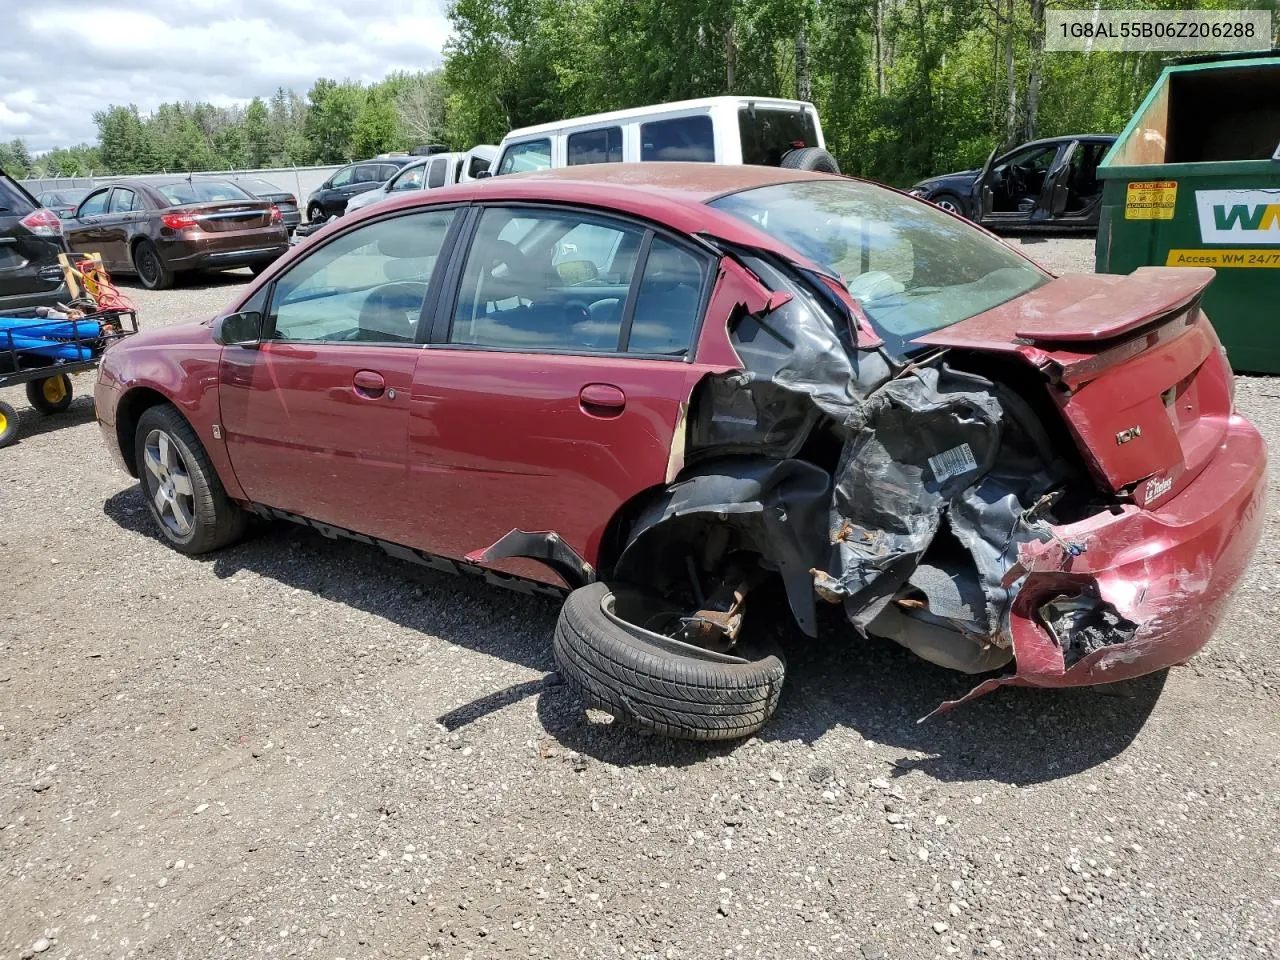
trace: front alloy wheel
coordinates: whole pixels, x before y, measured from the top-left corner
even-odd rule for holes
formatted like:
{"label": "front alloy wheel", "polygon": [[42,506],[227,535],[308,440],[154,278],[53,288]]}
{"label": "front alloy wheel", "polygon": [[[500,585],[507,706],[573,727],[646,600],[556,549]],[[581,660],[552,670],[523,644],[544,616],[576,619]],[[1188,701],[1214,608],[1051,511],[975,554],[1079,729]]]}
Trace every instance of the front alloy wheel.
{"label": "front alloy wheel", "polygon": [[175,408],[166,404],[147,409],[139,420],[135,437],[135,462],[148,508],[165,540],[176,549],[186,554],[199,554],[227,545],[240,537],[245,528],[246,514],[237,504],[230,500],[195,431]]}
{"label": "front alloy wheel", "polygon": [[172,540],[189,539],[194,527],[194,491],[189,467],[174,441],[160,429],[153,429],[147,435],[144,447],[144,463],[147,474],[148,491],[158,518]]}

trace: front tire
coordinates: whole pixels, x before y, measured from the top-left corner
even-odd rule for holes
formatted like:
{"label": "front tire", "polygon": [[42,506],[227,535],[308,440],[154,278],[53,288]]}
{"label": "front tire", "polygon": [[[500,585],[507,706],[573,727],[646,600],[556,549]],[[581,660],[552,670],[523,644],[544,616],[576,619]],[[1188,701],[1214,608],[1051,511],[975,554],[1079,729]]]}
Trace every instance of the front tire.
{"label": "front tire", "polygon": [[564,680],[583,694],[588,704],[608,712],[621,722],[674,738],[709,741],[737,739],[751,735],[763,727],[776,710],[784,676],[784,662],[771,649],[744,656],[728,656],[681,643],[621,620],[616,613],[614,591],[605,583],[594,583],[571,592],[555,625],[554,656]]}
{"label": "front tire", "polygon": [[308,208],[307,215],[308,223],[312,224],[316,224],[325,219],[325,215],[322,209],[319,205],[313,205]]}
{"label": "front tire", "polygon": [[135,435],[135,461],[147,505],[164,539],[179,552],[194,555],[214,550],[235,542],[243,533],[247,518],[245,512],[228,498],[204,448],[190,425],[174,407],[165,404],[149,408],[140,416]]}
{"label": "front tire", "polygon": [[140,282],[147,290],[164,290],[173,286],[175,273],[165,264],[156,247],[151,241],[143,239],[133,250],[133,263]]}
{"label": "front tire", "polygon": [[962,201],[957,195],[947,192],[943,192],[936,195],[931,201],[940,208],[950,213],[963,217],[969,217]]}
{"label": "front tire", "polygon": [[29,404],[41,414],[50,415],[65,411],[71,404],[73,397],[73,388],[69,377],[64,374],[37,380],[29,381],[26,386],[26,392]]}

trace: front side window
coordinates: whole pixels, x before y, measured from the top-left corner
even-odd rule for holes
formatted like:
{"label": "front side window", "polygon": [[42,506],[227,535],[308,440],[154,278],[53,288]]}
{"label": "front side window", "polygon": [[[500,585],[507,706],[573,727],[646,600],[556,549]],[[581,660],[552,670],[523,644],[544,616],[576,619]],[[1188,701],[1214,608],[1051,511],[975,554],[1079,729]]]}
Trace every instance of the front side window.
{"label": "front side window", "polygon": [[551,143],[548,138],[511,144],[504,152],[498,170],[498,175],[545,169],[551,167]]}
{"label": "front side window", "polygon": [[640,128],[642,161],[666,161],[715,162],[715,150],[712,118],[706,114],[644,123]]}
{"label": "front side window", "polygon": [[905,198],[879,186],[849,180],[799,181],[750,189],[716,199],[711,205],[755,226],[841,278],[890,350],[905,350],[909,340],[976,315],[1022,295],[1048,282],[1050,277],[1004,244],[925,202]]}
{"label": "front side window", "polygon": [[448,172],[448,160],[444,158],[440,158],[433,161],[430,165],[430,170],[428,175],[427,186],[430,190],[444,185],[446,181]]}
{"label": "front side window", "polygon": [[99,192],[89,195],[82,203],[77,212],[77,217],[99,216],[106,212],[109,191],[105,189]]}
{"label": "front side window", "polygon": [[352,167],[347,167],[337,172],[333,177],[328,184],[329,188],[337,188],[345,186],[352,182],[353,175],[356,168]]}
{"label": "front side window", "polygon": [[390,185],[389,192],[394,192],[421,189],[426,178],[426,164],[406,168]]}
{"label": "front side window", "polygon": [[363,225],[324,245],[289,269],[276,283],[270,310],[274,323],[274,340],[347,341],[399,344],[413,343],[435,266],[454,215],[453,210],[425,211]]}
{"label": "front side window", "polygon": [[136,194],[131,190],[117,188],[113,191],[110,202],[109,213],[123,213],[138,209]]}
{"label": "front side window", "polygon": [[558,350],[583,353],[618,352],[624,312],[644,231],[628,224],[572,212],[514,210],[491,208],[484,210],[466,262],[450,333],[451,343],[516,351]]}
{"label": "front side window", "polygon": [[567,165],[622,162],[622,128],[617,125],[607,128],[585,131],[569,135],[567,142]]}

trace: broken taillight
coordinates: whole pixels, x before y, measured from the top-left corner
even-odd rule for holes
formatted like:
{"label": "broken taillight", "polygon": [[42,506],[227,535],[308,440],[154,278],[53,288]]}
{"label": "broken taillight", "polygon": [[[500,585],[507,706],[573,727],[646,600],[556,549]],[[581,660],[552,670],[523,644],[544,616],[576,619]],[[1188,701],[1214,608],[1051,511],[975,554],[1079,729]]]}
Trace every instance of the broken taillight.
{"label": "broken taillight", "polygon": [[61,222],[56,214],[46,208],[37,208],[20,220],[21,224],[37,236],[48,237],[58,237],[61,233]]}

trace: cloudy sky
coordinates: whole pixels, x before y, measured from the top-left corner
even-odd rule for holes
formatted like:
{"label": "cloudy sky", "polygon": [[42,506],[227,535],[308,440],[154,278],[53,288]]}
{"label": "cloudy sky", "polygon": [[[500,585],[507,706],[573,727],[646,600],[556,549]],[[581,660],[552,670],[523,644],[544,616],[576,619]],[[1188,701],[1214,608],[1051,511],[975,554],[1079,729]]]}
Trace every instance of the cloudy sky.
{"label": "cloudy sky", "polygon": [[135,104],[145,113],[163,101],[204,100],[221,106],[269,95],[279,86],[292,87],[303,95],[317,76],[370,82],[395,69],[419,70],[438,65],[449,27],[444,0],[205,0],[0,0],[5,12],[4,54],[0,58],[0,141],[22,136],[34,152],[96,139],[93,112],[109,104]]}

